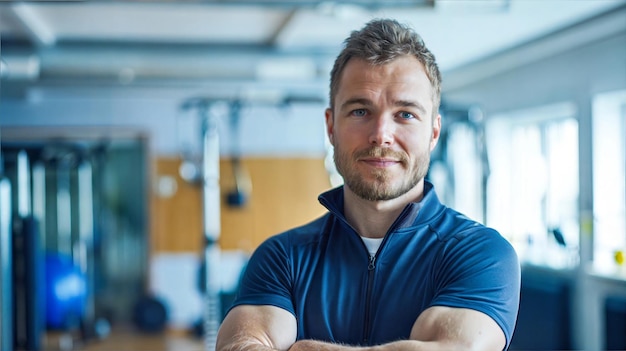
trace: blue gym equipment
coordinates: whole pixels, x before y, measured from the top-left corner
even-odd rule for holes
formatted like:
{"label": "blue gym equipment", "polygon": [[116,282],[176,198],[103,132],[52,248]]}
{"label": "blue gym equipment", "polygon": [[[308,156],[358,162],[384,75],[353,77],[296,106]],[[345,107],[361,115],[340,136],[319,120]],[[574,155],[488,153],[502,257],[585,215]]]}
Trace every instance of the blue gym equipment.
{"label": "blue gym equipment", "polygon": [[88,294],[87,287],[87,280],[84,274],[78,266],[74,264],[71,257],[61,254],[46,253],[45,258],[45,313],[46,325],[48,329],[58,329],[65,330],[79,327],[86,310],[86,306]]}

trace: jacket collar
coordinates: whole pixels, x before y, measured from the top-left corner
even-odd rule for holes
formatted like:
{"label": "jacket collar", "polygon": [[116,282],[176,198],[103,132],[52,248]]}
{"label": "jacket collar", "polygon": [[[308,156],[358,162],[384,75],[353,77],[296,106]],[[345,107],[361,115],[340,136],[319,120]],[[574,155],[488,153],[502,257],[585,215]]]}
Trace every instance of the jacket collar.
{"label": "jacket collar", "polygon": [[[401,213],[392,226],[397,229],[407,228],[422,223],[428,222],[445,208],[440,202],[436,194],[433,184],[425,179],[424,184],[424,195],[421,201],[409,203]],[[347,222],[344,215],[344,191],[343,186],[339,186],[323,193],[318,198],[319,202],[325,207],[334,215]],[[423,208],[428,210],[419,211]]]}

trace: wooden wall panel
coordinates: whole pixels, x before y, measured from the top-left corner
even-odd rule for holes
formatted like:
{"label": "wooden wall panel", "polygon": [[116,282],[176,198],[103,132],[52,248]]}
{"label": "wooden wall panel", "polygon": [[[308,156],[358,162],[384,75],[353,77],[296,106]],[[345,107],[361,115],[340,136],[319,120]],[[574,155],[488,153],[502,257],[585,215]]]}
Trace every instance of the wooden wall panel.
{"label": "wooden wall panel", "polygon": [[[220,246],[225,250],[241,249],[250,252],[268,237],[295,226],[309,222],[324,213],[325,209],[318,202],[317,198],[320,193],[330,188],[330,183],[322,158],[250,158],[241,160],[244,171],[251,177],[252,190],[244,207],[231,207],[225,201],[225,196],[235,188],[231,160],[220,160],[220,184],[222,200]],[[156,180],[165,175],[176,179],[178,191],[171,197],[164,197],[154,193],[153,214],[153,250],[161,252],[184,251],[200,252],[202,245],[202,208],[201,187],[187,184],[178,176],[179,159],[156,159]]]}
{"label": "wooden wall panel", "polygon": [[[243,159],[244,168],[250,176],[252,181],[252,191],[247,205],[242,208],[234,208],[222,203],[222,230],[220,243],[223,249],[239,249],[250,251],[257,247],[263,240],[272,235],[298,225],[303,224],[321,215],[325,210],[319,203],[317,198],[320,193],[330,188],[330,181],[324,166],[324,160],[320,159]],[[233,189],[232,167],[228,161],[223,161],[221,167],[221,188],[224,195]]]}
{"label": "wooden wall panel", "polygon": [[[198,251],[202,244],[201,238],[202,226],[202,200],[199,186],[187,183],[181,178],[178,171],[181,161],[177,158],[157,158],[153,168],[156,174],[153,178],[151,212],[151,243],[153,252],[179,252]],[[168,184],[172,180],[176,190],[172,194],[168,194]]]}

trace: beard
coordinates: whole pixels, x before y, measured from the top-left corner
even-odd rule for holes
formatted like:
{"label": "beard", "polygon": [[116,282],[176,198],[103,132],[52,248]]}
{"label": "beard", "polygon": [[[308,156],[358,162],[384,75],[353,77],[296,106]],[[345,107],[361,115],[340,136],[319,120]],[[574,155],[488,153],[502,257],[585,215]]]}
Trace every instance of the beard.
{"label": "beard", "polygon": [[[370,201],[381,201],[394,199],[406,193],[417,185],[425,176],[428,170],[430,159],[430,154],[427,148],[420,152],[412,163],[406,153],[374,146],[350,155],[342,150],[337,143],[334,152],[334,159],[337,170],[344,180],[345,185],[361,198]],[[400,165],[406,170],[405,175],[400,179],[394,182],[392,173],[389,169],[379,168],[371,169],[368,174],[362,174],[355,165],[356,161],[364,157],[389,157],[400,161]]]}

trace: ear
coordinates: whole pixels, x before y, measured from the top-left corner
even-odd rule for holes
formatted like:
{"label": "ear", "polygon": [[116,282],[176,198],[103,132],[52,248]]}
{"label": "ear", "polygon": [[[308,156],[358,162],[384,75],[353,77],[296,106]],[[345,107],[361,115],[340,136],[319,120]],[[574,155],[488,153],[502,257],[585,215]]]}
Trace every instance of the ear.
{"label": "ear", "polygon": [[441,128],[441,115],[439,114],[438,113],[433,122],[433,124],[432,129],[433,127],[432,134],[430,144],[430,151],[434,150],[434,149],[438,142],[440,136]]}
{"label": "ear", "polygon": [[326,131],[330,142],[334,147],[334,139],[333,130],[334,122],[333,113],[331,108],[327,108],[325,111],[326,129]]}

